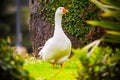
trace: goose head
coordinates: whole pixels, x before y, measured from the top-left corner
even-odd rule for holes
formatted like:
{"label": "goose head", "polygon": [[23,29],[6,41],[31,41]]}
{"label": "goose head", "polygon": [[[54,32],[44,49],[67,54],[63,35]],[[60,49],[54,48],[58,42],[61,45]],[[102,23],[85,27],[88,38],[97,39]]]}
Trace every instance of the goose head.
{"label": "goose head", "polygon": [[56,14],[62,15],[68,12],[68,10],[63,7],[59,7],[58,9],[57,7]]}
{"label": "goose head", "polygon": [[63,14],[67,13],[69,11],[63,7],[58,7],[55,13],[55,23],[54,36],[57,36],[61,34],[64,34],[62,27],[62,18]]}

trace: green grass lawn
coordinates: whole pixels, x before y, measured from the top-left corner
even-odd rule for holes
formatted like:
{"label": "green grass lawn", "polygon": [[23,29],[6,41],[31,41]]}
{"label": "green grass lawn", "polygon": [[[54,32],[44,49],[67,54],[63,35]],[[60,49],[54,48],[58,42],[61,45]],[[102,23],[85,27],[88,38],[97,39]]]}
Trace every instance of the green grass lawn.
{"label": "green grass lawn", "polygon": [[75,79],[77,75],[77,65],[76,67],[77,63],[76,61],[69,61],[69,60],[64,63],[62,68],[61,69],[60,65],[56,65],[54,69],[52,65],[52,64],[46,62],[42,60],[37,60],[33,58],[26,60],[25,65],[24,63],[24,68],[29,71],[31,77],[35,78],[35,80],[75,80]]}

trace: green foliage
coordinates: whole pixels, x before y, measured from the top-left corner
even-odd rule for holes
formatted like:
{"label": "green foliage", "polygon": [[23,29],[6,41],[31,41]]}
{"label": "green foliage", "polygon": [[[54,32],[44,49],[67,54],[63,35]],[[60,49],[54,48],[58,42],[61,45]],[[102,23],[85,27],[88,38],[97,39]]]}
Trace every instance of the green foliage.
{"label": "green foliage", "polygon": [[75,56],[72,57],[75,59],[77,58],[79,61],[79,65],[78,63],[79,68],[78,73],[79,74],[77,78],[79,80],[119,80],[120,70],[120,49],[116,48],[114,51],[112,48],[108,47],[96,47],[90,56],[91,57],[86,56],[88,55],[87,51],[86,51],[82,49],[73,50],[73,51],[75,55]]}
{"label": "green foliage", "polygon": [[110,0],[103,0],[99,1],[95,0],[91,0],[91,2],[93,2],[95,4],[104,11],[101,15],[103,17],[107,17],[107,20],[97,21],[92,21],[94,20],[87,21],[87,23],[95,26],[98,26],[108,29],[106,32],[106,33],[103,38],[104,41],[115,43],[119,43],[120,45],[120,3],[119,5],[120,1],[120,0],[114,0],[116,1]]}
{"label": "green foliage", "polygon": [[[43,2],[40,4],[40,8],[40,12],[42,19],[45,19],[53,23],[54,25],[54,17],[55,11],[58,7],[62,6],[68,9],[69,11],[65,16],[64,14],[63,21],[63,27],[67,33],[68,33],[75,36],[76,37],[84,37],[85,34],[88,33],[88,32],[91,27],[87,24],[85,22],[86,20],[91,19],[95,19],[99,18],[96,16],[98,15],[93,13],[96,13],[98,11],[95,6],[91,4],[88,0],[87,1],[85,0],[68,0],[70,1],[66,0],[48,0],[48,2],[46,2],[46,0],[44,2],[44,6],[45,5],[44,7],[43,5],[41,6],[41,4],[43,4]],[[42,6],[43,8],[41,11],[41,9]]]}
{"label": "green foliage", "polygon": [[30,56],[28,57],[30,58],[26,58],[26,63],[24,64],[24,68],[28,70],[30,74],[30,77],[31,75],[34,79],[35,77],[35,80],[74,80],[77,75],[76,69],[77,71],[77,67],[76,64],[77,66],[77,61],[73,60],[74,61],[69,61],[69,60],[64,63],[63,66],[65,68],[61,68],[60,65],[55,65],[54,69],[52,65],[52,64],[49,63],[42,60],[38,60]]}
{"label": "green foliage", "polygon": [[[26,62],[23,67],[29,71],[31,76],[35,78],[37,80],[67,80],[65,79],[72,80],[76,79],[79,80],[119,80],[120,70],[120,50],[119,48],[113,49],[109,47],[98,47],[96,46],[100,43],[99,40],[97,40],[93,42],[84,47],[85,48],[79,49],[73,49],[73,51],[74,55],[68,60],[64,63],[62,68],[58,65],[57,64],[55,68],[51,67],[53,66],[47,62],[45,62],[42,60],[38,60],[32,57],[30,57],[26,58]],[[88,52],[91,52],[91,56],[88,56]],[[91,47],[94,47],[90,50]],[[93,50],[92,53],[91,51],[92,50]]]}
{"label": "green foliage", "polygon": [[[94,47],[89,51],[88,51],[92,43],[90,44],[89,44],[82,49],[73,50],[73,54],[74,52],[75,54],[74,58],[77,58],[79,61],[79,65],[78,63],[79,68],[78,72],[79,76],[76,78],[79,80],[119,80],[120,72],[120,50],[119,48],[115,48],[113,49],[109,47]],[[98,6],[98,7],[104,11],[101,15],[101,16],[106,17],[108,18],[102,18],[105,19],[100,21],[90,20],[86,22],[94,26],[100,27],[99,26],[104,28],[107,29],[106,33],[101,40],[107,41],[113,43],[120,43],[120,15],[119,17],[120,9],[120,0],[114,0],[116,1],[110,0],[91,0],[91,2],[92,2]],[[87,50],[87,52],[85,48],[89,48]],[[91,52],[90,56],[89,53],[89,52]]]}
{"label": "green foliage", "polygon": [[24,60],[21,56],[17,54],[15,50],[9,46],[10,42],[10,40],[8,37],[7,41],[3,39],[0,40],[0,79],[3,80],[30,80],[33,78],[30,78],[29,73],[25,70],[23,68]]}

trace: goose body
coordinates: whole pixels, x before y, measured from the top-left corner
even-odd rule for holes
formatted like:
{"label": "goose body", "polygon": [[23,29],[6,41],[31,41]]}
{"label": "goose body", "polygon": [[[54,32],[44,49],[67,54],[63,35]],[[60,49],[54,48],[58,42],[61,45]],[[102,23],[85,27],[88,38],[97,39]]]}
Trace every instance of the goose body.
{"label": "goose body", "polygon": [[41,50],[38,55],[40,55],[44,61],[51,62],[49,63],[56,64],[61,64],[66,60],[67,60],[70,55],[71,51],[71,42],[67,36],[65,34],[62,28],[61,21],[62,23],[62,19],[63,13],[64,15],[67,11],[64,7],[60,7],[56,10],[55,17],[55,25],[54,34],[52,38],[51,38],[47,41],[46,42],[42,49]]}

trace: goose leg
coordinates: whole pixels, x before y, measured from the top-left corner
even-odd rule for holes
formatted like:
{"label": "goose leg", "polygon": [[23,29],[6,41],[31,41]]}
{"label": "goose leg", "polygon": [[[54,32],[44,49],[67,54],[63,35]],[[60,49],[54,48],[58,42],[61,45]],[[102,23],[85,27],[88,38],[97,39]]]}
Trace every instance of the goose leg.
{"label": "goose leg", "polygon": [[62,68],[62,64],[60,64],[61,69]]}
{"label": "goose leg", "polygon": [[55,69],[55,64],[53,62],[52,67],[53,65],[53,69]]}

